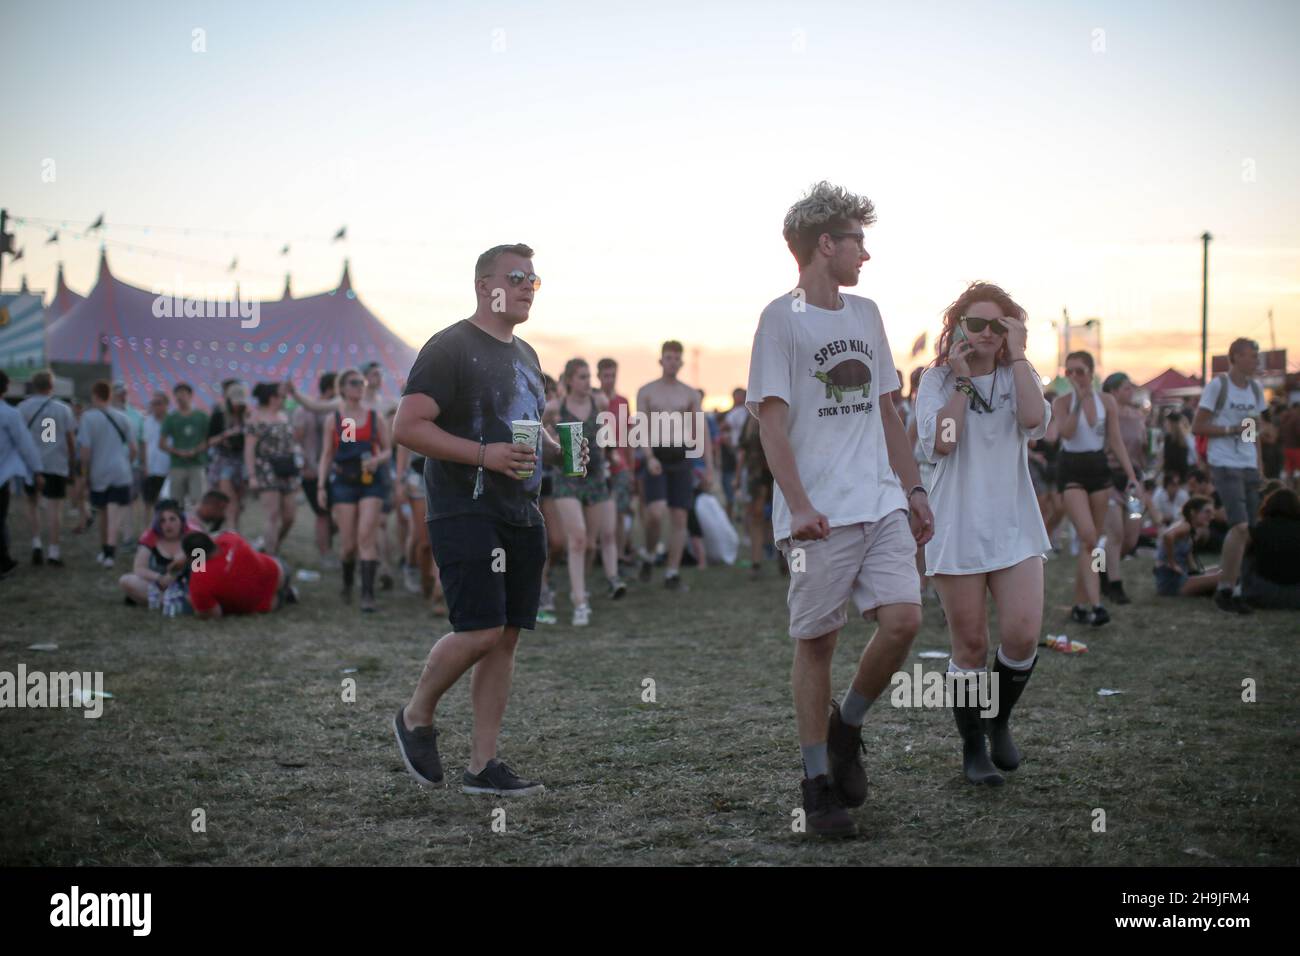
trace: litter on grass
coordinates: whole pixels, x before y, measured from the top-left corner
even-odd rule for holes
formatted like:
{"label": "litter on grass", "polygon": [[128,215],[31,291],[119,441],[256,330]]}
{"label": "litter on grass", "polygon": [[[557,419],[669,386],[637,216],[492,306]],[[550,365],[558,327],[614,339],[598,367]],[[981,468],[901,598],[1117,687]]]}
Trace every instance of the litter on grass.
{"label": "litter on grass", "polygon": [[54,651],[58,649],[58,645],[54,643],[37,643],[27,647],[28,650],[41,651]]}
{"label": "litter on grass", "polygon": [[1114,689],[1103,688],[1098,690],[1098,696],[1104,696],[1102,697],[1118,695],[1124,692],[1123,691]]}

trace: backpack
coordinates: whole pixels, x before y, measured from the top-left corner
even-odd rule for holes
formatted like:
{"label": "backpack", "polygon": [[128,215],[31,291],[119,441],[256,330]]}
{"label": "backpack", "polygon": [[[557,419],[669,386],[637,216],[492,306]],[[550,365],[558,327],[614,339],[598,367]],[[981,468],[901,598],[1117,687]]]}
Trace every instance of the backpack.
{"label": "backpack", "polygon": [[[1214,406],[1214,411],[1216,415],[1221,411],[1225,404],[1229,382],[1227,373],[1221,373],[1213,379],[1220,385]],[[1257,407],[1265,405],[1262,389],[1256,380],[1252,378],[1249,382]]]}

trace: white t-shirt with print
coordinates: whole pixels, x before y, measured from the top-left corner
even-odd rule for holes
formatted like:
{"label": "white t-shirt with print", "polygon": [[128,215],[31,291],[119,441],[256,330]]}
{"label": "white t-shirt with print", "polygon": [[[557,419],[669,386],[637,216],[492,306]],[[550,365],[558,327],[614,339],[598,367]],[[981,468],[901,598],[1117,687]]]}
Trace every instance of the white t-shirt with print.
{"label": "white t-shirt with print", "polygon": [[[1264,407],[1256,402],[1255,394],[1250,382],[1243,389],[1233,384],[1229,375],[1222,379],[1216,378],[1204,389],[1198,407],[1210,410],[1214,425],[1235,429],[1236,435],[1221,437],[1211,437],[1208,441],[1207,459],[1210,466],[1236,468],[1257,468],[1257,444],[1242,440],[1242,419],[1253,418],[1257,424]],[[1225,383],[1229,391],[1221,409],[1216,415],[1214,409],[1221,389],[1220,382]]]}
{"label": "white t-shirt with print", "polygon": [[[788,294],[773,301],[763,311],[753,341],[746,405],[756,417],[763,399],[775,396],[789,405],[788,434],[798,472],[812,506],[827,518],[831,527],[878,521],[895,510],[907,510],[906,494],[890,464],[880,413],[890,394],[898,389],[898,379],[880,313],[874,301],[843,293],[841,310],[825,310]],[[775,541],[790,537],[791,513],[779,484],[775,487],[772,516]]]}
{"label": "white t-shirt with print", "polygon": [[956,377],[947,366],[930,368],[923,374],[918,391],[918,437],[924,453],[938,461],[928,491],[934,519],[934,536],[926,546],[926,575],[985,573],[1014,566],[1029,557],[1042,555],[1051,548],[1032,482],[1027,457],[1028,441],[1044,437],[1051,417],[1051,408],[1045,398],[1040,426],[1028,431],[1019,426],[1013,366],[997,367],[993,373],[972,377],[972,384],[994,409],[981,414],[968,407],[955,449],[946,456],[935,456],[939,412],[955,392]]}

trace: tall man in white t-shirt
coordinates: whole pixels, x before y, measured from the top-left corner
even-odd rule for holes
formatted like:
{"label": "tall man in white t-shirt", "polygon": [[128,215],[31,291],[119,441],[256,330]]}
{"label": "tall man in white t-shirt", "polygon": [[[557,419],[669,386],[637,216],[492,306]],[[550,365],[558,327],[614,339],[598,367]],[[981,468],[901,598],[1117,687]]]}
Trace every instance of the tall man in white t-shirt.
{"label": "tall man in white t-shirt", "polygon": [[1192,428],[1194,434],[1208,436],[1207,457],[1214,485],[1220,496],[1231,526],[1246,522],[1253,525],[1257,519],[1262,468],[1261,447],[1258,437],[1259,420],[1264,408],[1262,391],[1253,377],[1258,365],[1258,344],[1244,337],[1233,341],[1229,349],[1230,372],[1216,377],[1203,390]]}
{"label": "tall man in white t-shirt", "polygon": [[[783,235],[800,268],[798,287],[765,307],[754,338],[746,405],[761,423],[761,442],[776,485],[773,506],[774,537],[790,564],[790,634],[796,641],[792,683],[805,776],[802,786],[808,833],[847,836],[856,829],[845,809],[865,802],[867,780],[858,756],[865,713],[904,662],[921,622],[919,581],[914,560],[916,549],[933,535],[933,520],[908,439],[891,396],[899,382],[880,314],[873,300],[839,293],[840,286],[855,286],[866,260],[864,229],[876,220],[870,200],[824,182],[818,184],[786,214]],[[863,616],[878,623],[841,705],[831,700],[830,667],[839,631],[847,622],[843,607],[850,596]]]}

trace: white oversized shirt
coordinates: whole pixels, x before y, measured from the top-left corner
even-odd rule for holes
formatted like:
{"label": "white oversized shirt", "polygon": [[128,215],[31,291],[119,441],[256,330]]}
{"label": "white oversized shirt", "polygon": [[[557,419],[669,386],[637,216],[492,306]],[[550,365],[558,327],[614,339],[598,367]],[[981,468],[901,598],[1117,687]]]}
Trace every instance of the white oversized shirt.
{"label": "white oversized shirt", "polygon": [[1044,437],[1051,417],[1051,406],[1043,399],[1042,422],[1030,431],[1019,426],[1013,367],[996,367],[993,373],[972,378],[972,384],[994,409],[980,414],[968,407],[953,452],[937,457],[934,450],[940,427],[939,412],[955,392],[956,377],[946,365],[928,369],[923,375],[918,390],[918,437],[925,456],[938,461],[928,489],[934,520],[934,536],[926,546],[926,573],[960,575],[991,572],[1016,565],[1030,556],[1042,555],[1051,548],[1032,483],[1027,456],[1028,441]]}
{"label": "white oversized shirt", "polygon": [[[880,410],[899,383],[880,313],[874,301],[843,293],[841,310],[821,309],[787,293],[763,310],[753,341],[746,405],[756,417],[763,400],[775,396],[789,405],[787,432],[798,472],[813,508],[827,517],[831,528],[879,520],[895,510],[907,510],[906,495],[890,464]],[[773,501],[773,525],[775,541],[790,537],[791,512],[778,482]]]}

